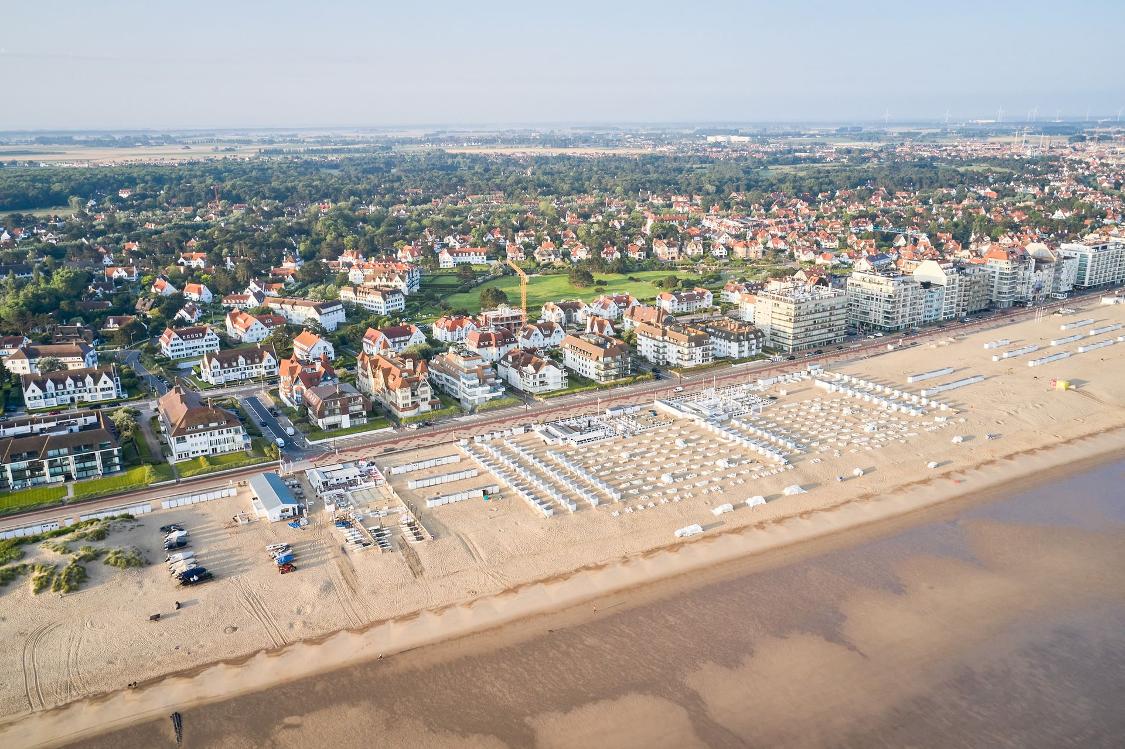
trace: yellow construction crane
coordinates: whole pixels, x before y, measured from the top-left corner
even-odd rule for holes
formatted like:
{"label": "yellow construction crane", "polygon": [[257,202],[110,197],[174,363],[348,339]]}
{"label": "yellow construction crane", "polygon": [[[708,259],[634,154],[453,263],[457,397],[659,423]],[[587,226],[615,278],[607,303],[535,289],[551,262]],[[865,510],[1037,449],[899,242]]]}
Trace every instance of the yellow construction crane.
{"label": "yellow construction crane", "polygon": [[506,264],[513,269],[518,276],[520,281],[521,308],[523,313],[523,322],[526,324],[528,320],[527,301],[527,290],[529,277],[522,268],[520,268],[512,259],[506,258]]}

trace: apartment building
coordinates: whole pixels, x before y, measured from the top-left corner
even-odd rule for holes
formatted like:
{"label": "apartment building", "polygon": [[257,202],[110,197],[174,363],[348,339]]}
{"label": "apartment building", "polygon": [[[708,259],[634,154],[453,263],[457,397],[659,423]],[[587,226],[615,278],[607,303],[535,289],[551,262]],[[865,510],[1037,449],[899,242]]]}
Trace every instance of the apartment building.
{"label": "apartment building", "polygon": [[309,362],[315,361],[325,358],[332,361],[335,357],[334,347],[331,342],[310,331],[304,330],[293,339],[293,354],[302,361]]}
{"label": "apartment building", "polygon": [[847,281],[848,323],[859,330],[896,331],[921,326],[923,319],[924,293],[920,284],[910,275],[901,274],[896,271],[883,273],[857,270],[850,275]]}
{"label": "apartment building", "polygon": [[639,355],[653,364],[678,368],[688,368],[708,364],[713,361],[713,349],[710,338],[707,334],[693,328],[679,325],[658,326],[646,324],[636,325],[637,346]]}
{"label": "apartment building", "polygon": [[343,304],[339,301],[326,301],[322,302],[302,299],[279,297],[268,297],[265,304],[279,314],[283,315],[290,324],[303,325],[307,322],[315,322],[328,332],[335,331],[339,325],[346,321],[346,314]]}
{"label": "apartment building", "polygon": [[754,321],[765,337],[766,346],[788,352],[837,344],[843,340],[846,334],[848,311],[848,295],[843,291],[824,286],[793,283],[774,283],[756,295]]}
{"label": "apartment building", "polygon": [[479,328],[475,320],[471,317],[463,315],[449,315],[438,318],[432,325],[432,334],[435,339],[442,342],[451,343],[464,341],[468,333]]}
{"label": "apartment building", "polygon": [[1074,285],[1080,288],[1087,288],[1125,283],[1125,240],[1094,235],[1079,243],[1063,243],[1058,250],[1062,257],[1073,258],[1077,261],[1076,274]]}
{"label": "apartment building", "polygon": [[1003,309],[1028,301],[1031,295],[1031,286],[1034,262],[1021,248],[1005,248],[994,246],[983,255],[983,265],[988,275],[990,300],[995,307]]}
{"label": "apartment building", "polygon": [[405,295],[402,290],[394,288],[382,288],[366,286],[344,286],[339,288],[339,301],[355,305],[371,311],[379,315],[387,316],[405,310]]}
{"label": "apartment building", "polygon": [[489,363],[496,363],[504,354],[517,347],[516,336],[506,328],[482,328],[471,332],[465,337],[464,347],[476,353]]}
{"label": "apartment building", "polygon": [[431,382],[440,389],[458,400],[464,409],[470,410],[504,395],[504,388],[498,381],[491,363],[475,352],[457,347],[435,357],[429,364],[429,374]]}
{"label": "apartment building", "polygon": [[203,404],[199,395],[177,385],[157,400],[157,408],[162,431],[166,434],[172,453],[169,461],[177,462],[203,456],[210,456],[250,449],[251,443],[239,418],[227,410]]}
{"label": "apartment building", "polygon": [[348,383],[337,383],[320,385],[310,389],[303,394],[309,420],[321,430],[345,429],[367,423],[371,402]]}
{"label": "apartment building", "polygon": [[565,369],[548,358],[539,356],[527,350],[515,349],[507,353],[498,363],[498,377],[511,388],[535,395],[568,388],[568,377]]}
{"label": "apartment building", "polygon": [[305,362],[295,355],[279,363],[279,396],[287,405],[295,409],[304,404],[304,392],[321,385],[333,384],[339,381],[334,370],[327,358]]}
{"label": "apartment building", "polygon": [[487,248],[446,248],[441,251],[438,256],[440,269],[448,269],[463,264],[467,264],[482,265],[487,263]]}
{"label": "apartment building", "polygon": [[105,413],[84,411],[66,416],[32,417],[0,422],[0,491],[8,491],[49,484],[96,477],[120,471],[122,467],[120,450],[113,427]]}
{"label": "apartment building", "polygon": [[542,306],[540,320],[553,322],[564,327],[576,325],[584,320],[588,307],[585,302],[578,300],[570,300],[557,302],[547,302]]}
{"label": "apartment building", "polygon": [[261,379],[277,376],[279,369],[278,357],[272,346],[260,346],[256,347],[204,353],[200,366],[200,379],[209,384],[215,386],[241,382],[248,380]]}
{"label": "apartment building", "polygon": [[160,351],[163,355],[173,360],[180,359],[201,357],[206,353],[218,351],[220,347],[220,340],[209,325],[178,328],[166,328],[159,340]]}
{"label": "apartment building", "polygon": [[25,374],[20,377],[25,405],[28,410],[63,407],[75,404],[102,403],[119,399],[124,395],[116,369],[110,366],[104,367],[67,370],[45,373]]}
{"label": "apartment building", "polygon": [[710,309],[713,305],[713,293],[705,288],[696,288],[690,291],[672,292],[663,292],[657,296],[657,304],[668,313],[675,314],[689,314],[701,310]]}
{"label": "apartment building", "polygon": [[555,348],[560,345],[565,336],[563,327],[553,322],[544,321],[537,323],[529,323],[516,330],[516,342],[518,347],[524,349]]}
{"label": "apartment building", "polygon": [[525,316],[522,309],[511,307],[505,304],[501,304],[497,308],[480,312],[481,323],[479,327],[505,330],[514,334],[524,324]]}
{"label": "apartment building", "polygon": [[593,334],[585,333],[576,335],[568,335],[562,343],[563,363],[565,367],[580,376],[599,383],[603,383],[627,377],[632,373],[632,361],[628,346],[618,339]]}
{"label": "apartment building", "polygon": [[253,315],[238,309],[232,309],[225,317],[225,328],[229,337],[244,343],[255,343],[265,340],[277,328],[286,324],[286,319],[280,315]]}
{"label": "apartment building", "polygon": [[67,343],[65,344],[23,344],[10,353],[4,360],[5,367],[13,374],[31,374],[40,372],[40,362],[46,360],[56,360],[66,369],[85,369],[98,367],[98,353],[89,343]]}
{"label": "apartment building", "polygon": [[710,337],[713,358],[745,359],[759,354],[764,344],[764,335],[755,325],[726,318],[721,318],[716,320],[702,323],[696,326],[702,332]]}
{"label": "apartment building", "polygon": [[381,329],[367,328],[362,343],[363,352],[369,355],[374,355],[386,352],[398,353],[412,346],[419,345],[426,342],[425,336],[419,328],[412,324],[392,325]]}
{"label": "apartment building", "polygon": [[395,418],[411,417],[429,412],[440,402],[435,399],[427,376],[428,368],[424,361],[396,355],[389,350],[380,354],[372,355],[362,352],[357,356],[357,383],[359,390],[381,405]]}

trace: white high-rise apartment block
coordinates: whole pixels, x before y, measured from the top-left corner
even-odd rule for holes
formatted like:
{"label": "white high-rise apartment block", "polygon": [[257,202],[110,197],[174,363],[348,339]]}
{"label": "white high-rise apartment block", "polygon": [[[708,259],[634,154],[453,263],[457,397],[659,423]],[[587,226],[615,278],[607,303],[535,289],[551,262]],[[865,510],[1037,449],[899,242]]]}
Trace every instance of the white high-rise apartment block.
{"label": "white high-rise apartment block", "polygon": [[754,315],[755,325],[765,334],[765,346],[788,352],[833,345],[842,341],[846,333],[848,310],[848,298],[844,291],[822,286],[810,286],[799,283],[777,284],[757,294]]}
{"label": "white high-rise apartment block", "polygon": [[898,273],[881,273],[856,270],[847,280],[848,322],[860,330],[894,331],[920,326],[923,321],[923,311],[925,296],[922,286],[911,276]]}
{"label": "white high-rise apartment block", "polygon": [[1125,243],[1122,239],[1093,236],[1080,243],[1065,243],[1060,246],[1059,253],[1062,257],[1077,259],[1076,277],[1074,285],[1080,288],[1084,288],[1125,283]]}

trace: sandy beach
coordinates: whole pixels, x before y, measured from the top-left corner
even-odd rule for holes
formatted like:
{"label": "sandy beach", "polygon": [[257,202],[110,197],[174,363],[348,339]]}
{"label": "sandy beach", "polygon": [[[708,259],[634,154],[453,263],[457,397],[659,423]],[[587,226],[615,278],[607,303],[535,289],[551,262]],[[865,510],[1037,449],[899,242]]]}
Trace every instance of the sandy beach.
{"label": "sandy beach", "polygon": [[[567,450],[568,460],[593,468],[620,462],[608,479],[636,496],[543,519],[509,491],[491,503],[465,502],[425,510],[425,493],[409,489],[404,479],[392,478],[395,491],[414,508],[434,539],[397,553],[344,554],[339,536],[322,517],[304,532],[263,523],[231,528],[226,519],[249,504],[245,496],[144,516],[141,523],[112,532],[106,546],[135,545],[159,563],[157,524],[183,521],[219,579],[189,592],[173,588],[162,563],[127,572],[90,564],[91,578],[78,593],[33,595],[24,579],[0,591],[0,632],[12,646],[0,654],[0,739],[5,746],[58,745],[185,709],[545,614],[672,577],[689,590],[698,576],[721,564],[782,548],[800,550],[809,539],[831,539],[947,501],[1065,472],[1086,460],[1125,453],[1125,342],[1077,354],[1078,342],[1051,347],[1066,320],[1094,319],[1097,326],[1125,322],[1125,309],[1090,302],[1069,317],[1050,316],[945,341],[905,348],[832,370],[916,393],[930,382],[906,385],[906,376],[945,366],[954,371],[940,382],[977,375],[986,379],[936,396],[952,408],[923,416],[879,413],[867,403],[816,387],[812,380],[777,386],[760,422],[797,437],[804,449],[792,458],[793,469],[770,475],[762,463],[685,419],[631,437]],[[653,491],[670,432],[674,430],[685,454],[730,459],[731,465],[659,497]],[[266,544],[289,541],[297,552],[299,573],[279,577],[262,550]],[[852,438],[821,442],[816,433],[835,419],[846,425]],[[711,509],[757,495],[769,502],[715,516]],[[540,457],[549,449],[530,433],[514,440],[520,448]],[[671,532],[694,522],[707,528],[702,536],[678,542]],[[392,462],[447,455],[464,449],[446,444]],[[1026,361],[1062,350],[1074,351],[1071,358],[1030,368]],[[617,707],[648,721],[654,706],[633,700]],[[494,481],[483,475],[440,488],[451,493]],[[993,355],[1033,344],[1042,350],[996,362]],[[1049,389],[1051,378],[1067,378],[1078,387],[1067,392]],[[700,674],[701,692],[725,674]],[[801,485],[807,493],[784,497],[785,486]],[[160,623],[147,621],[155,611],[170,613]],[[995,350],[983,344],[1003,338],[1010,342]],[[36,560],[52,552],[29,548]],[[172,613],[176,597],[187,605]],[[1090,340],[1112,339],[1120,330]]]}

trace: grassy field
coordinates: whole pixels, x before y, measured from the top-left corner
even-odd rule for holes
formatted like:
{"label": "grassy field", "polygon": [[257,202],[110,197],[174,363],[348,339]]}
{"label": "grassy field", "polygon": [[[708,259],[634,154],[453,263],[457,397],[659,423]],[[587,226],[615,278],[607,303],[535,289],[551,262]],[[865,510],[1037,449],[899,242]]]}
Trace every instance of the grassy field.
{"label": "grassy field", "polygon": [[99,496],[119,493],[135,489],[143,488],[154,483],[170,480],[172,476],[172,471],[170,466],[166,464],[136,466],[123,472],[95,479],[81,481],[74,484],[74,499],[84,499]]}
{"label": "grassy field", "polygon": [[[652,299],[663,290],[655,284],[669,275],[677,275],[684,285],[689,287],[699,279],[695,276],[662,269],[650,271],[638,271],[628,274],[595,274],[595,280],[604,280],[606,285],[578,288],[571,284],[566,274],[531,276],[528,288],[528,300],[529,312],[538,310],[545,302],[579,298],[588,301],[604,294],[617,293],[630,293],[639,299]],[[513,305],[519,305],[520,298],[518,277],[505,276],[487,282],[471,291],[449,295],[444,299],[455,309],[465,308],[471,313],[478,313],[480,292],[489,287],[498,287],[504,291]]]}
{"label": "grassy field", "polygon": [[214,472],[274,461],[265,455],[263,448],[264,442],[260,440],[254,440],[254,450],[251,454],[241,451],[212,456],[205,456],[177,463],[176,469],[182,479]]}
{"label": "grassy field", "polygon": [[373,417],[366,424],[357,425],[343,429],[327,431],[313,431],[305,434],[306,439],[311,440],[321,440],[345,436],[353,434],[387,428],[391,426],[390,422],[387,418],[381,417]]}
{"label": "grassy field", "polygon": [[0,493],[0,514],[19,511],[33,507],[37,505],[54,503],[64,498],[67,493],[66,485],[54,485],[50,486],[42,486],[9,492]]}

